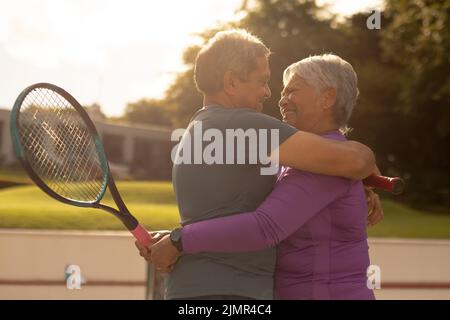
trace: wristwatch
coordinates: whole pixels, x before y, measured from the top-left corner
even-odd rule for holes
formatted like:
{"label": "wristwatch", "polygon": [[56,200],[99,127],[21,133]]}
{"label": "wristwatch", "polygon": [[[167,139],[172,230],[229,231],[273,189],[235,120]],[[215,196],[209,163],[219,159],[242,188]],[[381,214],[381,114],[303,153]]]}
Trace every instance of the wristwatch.
{"label": "wristwatch", "polygon": [[173,230],[172,230],[170,234],[170,239],[172,243],[177,249],[180,253],[181,252],[183,251],[182,242],[182,228],[177,228]]}

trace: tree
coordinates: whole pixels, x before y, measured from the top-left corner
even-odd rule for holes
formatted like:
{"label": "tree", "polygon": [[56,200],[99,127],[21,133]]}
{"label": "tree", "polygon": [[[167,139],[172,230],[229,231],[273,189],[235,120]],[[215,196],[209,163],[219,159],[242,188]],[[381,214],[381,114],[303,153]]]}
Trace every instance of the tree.
{"label": "tree", "polygon": [[92,104],[83,106],[86,111],[89,115],[91,119],[95,121],[98,120],[102,121],[106,119],[106,115],[102,112],[101,107],[98,103],[94,103]]}
{"label": "tree", "polygon": [[136,123],[165,126],[171,126],[170,113],[164,100],[148,99],[142,99],[132,103],[127,104],[123,119],[130,122]]}
{"label": "tree", "polygon": [[398,141],[397,146],[407,150],[402,155],[401,161],[411,172],[411,185],[412,189],[427,197],[427,202],[432,202],[450,205],[450,162],[447,154],[450,144],[450,60],[449,56],[450,48],[450,0],[436,1],[419,0],[413,2],[402,0],[400,1],[387,1],[385,14],[392,21],[383,33],[382,46],[386,58],[398,65],[401,69],[400,89],[398,93],[398,110],[404,118],[408,119],[408,126],[403,141]]}

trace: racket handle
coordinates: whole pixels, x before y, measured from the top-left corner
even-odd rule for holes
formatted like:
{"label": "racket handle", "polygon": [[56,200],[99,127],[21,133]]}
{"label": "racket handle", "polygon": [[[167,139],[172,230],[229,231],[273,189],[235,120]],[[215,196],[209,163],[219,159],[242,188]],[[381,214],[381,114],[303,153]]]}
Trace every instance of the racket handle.
{"label": "racket handle", "polygon": [[[146,298],[151,300],[155,299],[156,281],[156,270],[154,264],[148,264],[148,268],[146,288]],[[131,232],[137,240],[140,245],[147,246],[152,243],[152,238],[146,229],[142,225],[138,224],[134,230],[131,230]]]}
{"label": "racket handle", "polygon": [[363,184],[367,186],[372,187],[379,188],[397,195],[403,192],[405,185],[404,181],[401,178],[397,177],[393,177],[381,176],[373,174],[368,177],[364,179],[363,180]]}
{"label": "racket handle", "polygon": [[152,238],[148,232],[142,225],[138,224],[136,228],[133,230],[131,230],[131,232],[135,238],[136,238],[140,245],[147,246],[152,243]]}

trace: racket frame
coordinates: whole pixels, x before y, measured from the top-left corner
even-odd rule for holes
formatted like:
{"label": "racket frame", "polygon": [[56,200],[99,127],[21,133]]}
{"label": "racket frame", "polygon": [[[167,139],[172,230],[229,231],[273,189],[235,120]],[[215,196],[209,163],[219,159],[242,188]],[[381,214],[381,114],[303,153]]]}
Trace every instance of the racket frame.
{"label": "racket frame", "polygon": [[[12,109],[10,119],[10,130],[12,141],[14,151],[21,164],[32,180],[37,186],[50,196],[63,203],[80,207],[86,207],[102,209],[114,215],[122,221],[127,228],[131,231],[135,230],[139,225],[138,221],[134,218],[126,206],[117,189],[115,182],[111,173],[102,142],[94,124],[85,110],[73,96],[63,89],[55,85],[49,83],[41,82],[32,85],[24,89],[17,98]],[[66,198],[53,191],[36,173],[31,166],[26,156],[20,139],[19,126],[20,109],[23,102],[29,93],[37,89],[47,89],[55,92],[67,100],[78,113],[84,122],[94,142],[96,151],[103,171],[102,184],[97,198],[93,201],[78,201]],[[107,187],[109,187],[110,192],[119,210],[100,203],[106,191]]]}

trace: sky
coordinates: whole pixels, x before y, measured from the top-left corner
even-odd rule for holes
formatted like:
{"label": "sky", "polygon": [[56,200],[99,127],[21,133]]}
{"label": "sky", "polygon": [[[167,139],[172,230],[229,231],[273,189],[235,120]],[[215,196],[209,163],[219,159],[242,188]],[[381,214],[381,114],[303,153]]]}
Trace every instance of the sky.
{"label": "sky", "polygon": [[[10,109],[21,90],[35,82],[50,82],[66,89],[82,104],[99,103],[107,116],[120,116],[128,103],[144,98],[161,98],[177,73],[183,70],[182,55],[185,48],[200,41],[194,34],[216,25],[219,21],[229,21],[237,18],[236,12],[243,0],[166,0],[162,1],[140,0],[0,0],[0,108]],[[332,11],[344,15],[380,7],[382,0],[317,0],[318,4],[329,4]]]}

